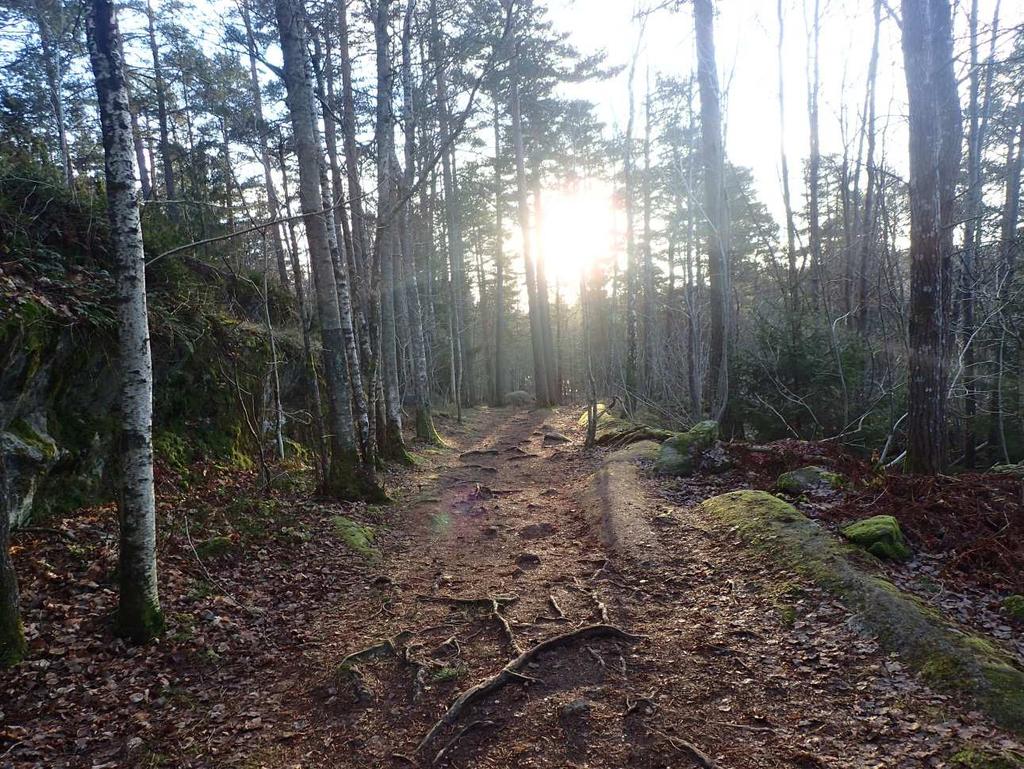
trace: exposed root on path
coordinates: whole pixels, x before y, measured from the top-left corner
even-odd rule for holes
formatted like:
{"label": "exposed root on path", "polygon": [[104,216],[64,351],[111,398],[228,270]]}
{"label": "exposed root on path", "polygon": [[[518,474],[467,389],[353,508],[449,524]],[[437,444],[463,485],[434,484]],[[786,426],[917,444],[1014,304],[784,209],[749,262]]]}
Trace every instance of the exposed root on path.
{"label": "exposed root on path", "polygon": [[692,757],[703,769],[720,769],[719,765],[711,758],[699,748],[692,743],[681,738],[671,736],[659,730],[652,730],[654,733],[668,741],[672,747],[681,752],[686,753]]}
{"label": "exposed root on path", "polygon": [[465,691],[456,699],[441,718],[426,734],[417,747],[416,754],[422,755],[442,730],[455,723],[463,712],[471,705],[514,680],[533,680],[519,672],[542,653],[578,641],[601,638],[609,638],[634,643],[640,642],[645,636],[634,635],[614,626],[602,624],[581,627],[572,631],[552,637],[530,648],[508,663],[500,672]]}
{"label": "exposed root on path", "polygon": [[489,596],[477,598],[464,598],[421,594],[417,597],[423,600],[454,604],[467,607],[488,609],[490,617],[494,619],[501,628],[512,650],[517,654],[522,652],[522,648],[516,639],[511,626],[507,619],[502,613],[502,607],[513,604],[518,601],[518,596],[512,595]]}
{"label": "exposed root on path", "polygon": [[436,764],[440,763],[451,749],[456,746],[461,739],[468,733],[478,728],[489,727],[496,725],[493,721],[487,720],[480,720],[472,722],[461,729],[454,735],[436,755],[431,763]]}
{"label": "exposed root on path", "polygon": [[[407,644],[415,635],[410,631],[402,631],[394,636],[378,642],[372,645],[346,655],[338,665],[337,670],[339,678],[348,678],[352,684],[358,700],[372,699],[372,693],[366,685],[358,663],[381,656],[391,654],[402,657],[405,661],[409,662]],[[398,653],[401,648],[405,649],[402,654]]]}

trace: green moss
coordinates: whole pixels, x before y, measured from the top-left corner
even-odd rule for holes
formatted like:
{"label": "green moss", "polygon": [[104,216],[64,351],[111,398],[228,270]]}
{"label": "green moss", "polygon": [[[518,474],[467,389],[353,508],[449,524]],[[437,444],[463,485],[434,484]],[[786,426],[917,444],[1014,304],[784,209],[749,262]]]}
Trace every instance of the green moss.
{"label": "green moss", "polygon": [[465,676],[468,672],[468,668],[464,665],[446,665],[434,670],[431,674],[431,680],[436,683],[444,683],[457,680]]}
{"label": "green moss", "polygon": [[841,489],[845,482],[842,476],[818,466],[807,466],[784,473],[777,478],[776,486],[777,490],[789,494],[797,495],[819,489]]}
{"label": "green moss", "polygon": [[216,558],[229,552],[233,549],[234,544],[230,538],[225,536],[215,536],[197,544],[196,551],[200,558],[206,559],[211,558]]}
{"label": "green moss", "polygon": [[951,760],[951,765],[957,769],[1024,769],[1024,755],[1018,752],[1010,752],[996,751],[988,747],[977,745],[968,745],[954,754]]}
{"label": "green moss", "polygon": [[335,516],[332,520],[335,532],[346,545],[364,557],[376,559],[380,555],[374,544],[375,538],[375,533],[372,527],[360,524],[348,518],[341,516]]}
{"label": "green moss", "polygon": [[0,617],[0,670],[12,668],[23,660],[27,652],[27,647],[22,624],[16,617]]}
{"label": "green moss", "polygon": [[875,636],[884,647],[897,652],[935,688],[964,692],[1001,726],[1024,733],[1024,671],[1018,668],[1010,656],[988,640],[967,634],[944,619],[938,611],[858,566],[858,549],[842,543],[790,505],[766,492],[745,490],[714,497],[701,504],[701,511],[733,528],[746,541],[780,563],[808,577],[836,594],[857,614],[857,621]]}
{"label": "green moss", "polygon": [[910,558],[912,554],[902,534],[898,521],[891,515],[878,515],[852,523],[842,528],[842,534],[849,541],[865,549],[873,555],[884,560],[904,561]]}
{"label": "green moss", "polygon": [[692,474],[696,468],[700,455],[712,447],[718,439],[718,425],[715,421],[707,420],[698,423],[685,432],[675,434],[662,443],[655,466],[658,473],[677,476],[687,476]]}
{"label": "green moss", "polygon": [[796,620],[796,611],[795,607],[789,604],[781,603],[777,603],[775,609],[780,621],[785,628],[792,628]]}
{"label": "green moss", "polygon": [[1024,595],[1018,595],[1008,596],[1003,602],[1003,607],[1006,613],[1017,620],[1024,621]]}
{"label": "green moss", "polygon": [[[578,418],[577,423],[579,427],[587,428],[589,421],[589,408],[584,410],[580,417]],[[596,415],[599,424],[602,416],[607,410],[607,406],[602,403],[596,403]]]}
{"label": "green moss", "polygon": [[30,425],[25,419],[14,419],[6,429],[27,445],[41,453],[45,459],[50,460],[56,458],[58,451],[57,445]]}
{"label": "green moss", "polygon": [[163,632],[165,625],[165,619],[158,603],[147,600],[140,594],[133,595],[125,591],[122,583],[120,602],[115,620],[114,630],[117,635],[127,638],[136,643],[146,643],[157,637]]}

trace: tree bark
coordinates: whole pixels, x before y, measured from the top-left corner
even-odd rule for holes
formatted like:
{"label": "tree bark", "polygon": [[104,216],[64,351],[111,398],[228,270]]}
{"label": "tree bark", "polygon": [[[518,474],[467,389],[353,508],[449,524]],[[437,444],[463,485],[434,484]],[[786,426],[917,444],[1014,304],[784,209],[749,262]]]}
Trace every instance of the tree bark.
{"label": "tree bark", "polygon": [[[249,0],[241,0],[240,6],[246,37],[250,84],[259,141],[260,161],[263,169],[265,190],[267,195],[269,217],[273,219],[279,218],[281,208],[273,178],[270,159],[268,130],[263,111],[261,90],[257,70],[256,45],[252,27],[249,9]],[[269,234],[278,272],[278,278],[282,286],[287,288],[289,284],[288,273],[284,251],[281,228],[278,224],[273,224]]]}
{"label": "tree bark", "polygon": [[20,617],[18,586],[13,562],[10,553],[11,482],[7,475],[6,458],[0,454],[0,670],[12,667],[20,662],[26,654],[27,646]]}
{"label": "tree bark", "polygon": [[144,642],[158,634],[163,626],[157,581],[155,501],[153,473],[152,425],[152,368],[146,296],[145,265],[134,162],[134,148],[118,26],[111,0],[92,0],[87,11],[87,39],[97,93],[104,152],[108,210],[116,269],[120,386],[121,493],[119,503],[120,534],[118,631],[135,641]]}
{"label": "tree bark", "polygon": [[495,306],[494,357],[494,388],[492,394],[492,403],[497,406],[503,405],[508,390],[505,354],[505,339],[507,332],[507,321],[505,309],[505,288],[504,219],[501,142],[500,137],[500,104],[496,89],[494,97],[493,129],[494,133],[495,217],[495,287],[494,296]]}
{"label": "tree bark", "polygon": [[712,0],[694,0],[694,16],[697,51],[701,122],[702,156],[704,179],[704,201],[709,257],[708,264],[711,331],[708,392],[709,404],[708,411],[712,418],[721,422],[729,409],[729,293],[730,271],[726,245],[725,193],[723,180],[724,162],[720,99],[714,41]]}
{"label": "tree bark", "polygon": [[338,288],[329,239],[330,221],[323,211],[324,199],[322,186],[323,154],[317,124],[303,30],[302,9],[298,0],[275,0],[275,10],[280,34],[287,100],[299,163],[299,194],[315,285],[331,422],[331,459],[329,475],[325,482],[325,490],[341,498],[380,498],[384,495],[377,483],[371,457],[360,458],[351,402],[350,371],[345,367],[354,355],[358,364],[358,354],[354,349],[351,309],[346,285]]}
{"label": "tree bark", "polygon": [[908,392],[908,444],[905,465],[907,471],[932,474],[940,472],[946,464],[946,401],[947,323],[949,315],[949,260],[952,248],[951,235],[956,172],[960,158],[961,119],[953,67],[950,9],[948,0],[902,0],[903,34],[902,40],[909,104],[909,136],[911,228],[910,253],[911,258],[909,327],[910,377]]}
{"label": "tree bark", "polygon": [[164,186],[168,202],[168,214],[174,222],[179,218],[179,209],[176,202],[177,194],[176,178],[171,153],[166,88],[160,56],[159,46],[156,38],[155,17],[151,2],[147,0],[146,9],[148,37],[154,72],[154,88],[157,100],[159,139],[159,147],[164,178]]}
{"label": "tree bark", "polygon": [[512,133],[517,177],[518,209],[528,297],[528,309],[534,369],[535,398],[538,406],[548,406],[553,403],[548,388],[548,376],[545,363],[542,323],[537,295],[537,285],[530,241],[530,217],[528,203],[528,191],[520,105],[518,60],[519,50],[517,41],[511,76],[511,107]]}

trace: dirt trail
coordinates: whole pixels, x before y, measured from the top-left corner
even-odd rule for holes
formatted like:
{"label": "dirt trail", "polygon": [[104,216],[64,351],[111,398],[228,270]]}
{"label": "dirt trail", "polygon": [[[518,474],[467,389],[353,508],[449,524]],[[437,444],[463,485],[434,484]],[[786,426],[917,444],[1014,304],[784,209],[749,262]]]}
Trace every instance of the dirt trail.
{"label": "dirt trail", "polygon": [[[650,481],[651,522],[656,522],[659,558],[653,563],[646,553],[610,552],[602,541],[599,513],[588,507],[589,484],[602,456],[585,452],[572,413],[565,412],[475,411],[463,435],[452,438],[453,451],[435,455],[391,510],[382,559],[365,581],[348,588],[336,608],[327,607],[291,692],[291,711],[280,725],[278,743],[257,765],[271,767],[396,767],[412,765],[466,767],[950,767],[949,757],[969,741],[996,745],[1007,738],[918,682],[899,663],[850,629],[847,610],[826,596],[743,550],[730,534],[713,528],[690,508],[676,506]],[[597,622],[645,636],[637,643],[609,636],[572,640],[531,660],[512,680],[471,705],[418,751],[422,739],[462,691],[500,672],[509,661],[541,641]],[[339,671],[343,659],[361,652]]]}

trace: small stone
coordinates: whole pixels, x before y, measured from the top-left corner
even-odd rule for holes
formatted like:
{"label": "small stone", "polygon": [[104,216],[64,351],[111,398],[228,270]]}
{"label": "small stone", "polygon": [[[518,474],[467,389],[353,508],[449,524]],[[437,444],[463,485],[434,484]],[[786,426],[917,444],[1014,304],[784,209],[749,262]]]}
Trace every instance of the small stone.
{"label": "small stone", "polygon": [[540,564],[541,560],[540,556],[531,552],[523,552],[516,560],[517,565],[523,568],[532,567]]}
{"label": "small stone", "polygon": [[591,703],[584,699],[576,699],[564,705],[560,709],[560,717],[565,719],[585,717],[591,713]]}

